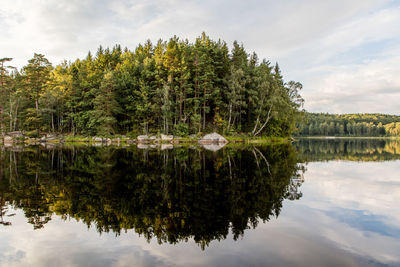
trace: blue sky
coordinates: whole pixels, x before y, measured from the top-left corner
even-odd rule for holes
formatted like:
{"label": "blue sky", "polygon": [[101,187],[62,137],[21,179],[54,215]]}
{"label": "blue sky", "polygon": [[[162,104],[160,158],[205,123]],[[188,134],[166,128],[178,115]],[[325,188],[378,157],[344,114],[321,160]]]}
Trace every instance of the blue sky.
{"label": "blue sky", "polygon": [[306,101],[305,108],[310,111],[343,113],[358,112],[374,112],[400,114],[400,1],[373,0],[299,1],[294,0],[280,1],[230,1],[226,0],[218,1],[151,0],[143,1],[116,0],[112,1],[98,0],[34,0],[30,1],[18,0],[0,0],[0,57],[14,57],[13,64],[19,67],[25,65],[34,52],[45,54],[54,64],[60,63],[63,59],[72,60],[86,55],[89,50],[95,51],[99,45],[111,46],[117,43],[133,49],[140,42],[150,39],[154,41],[160,38],[167,39],[174,35],[193,40],[204,31],[215,39],[221,38],[230,44],[235,40],[241,41],[249,52],[255,51],[260,57],[279,62],[286,80],[295,80],[303,83],[304,87],[302,94]]}

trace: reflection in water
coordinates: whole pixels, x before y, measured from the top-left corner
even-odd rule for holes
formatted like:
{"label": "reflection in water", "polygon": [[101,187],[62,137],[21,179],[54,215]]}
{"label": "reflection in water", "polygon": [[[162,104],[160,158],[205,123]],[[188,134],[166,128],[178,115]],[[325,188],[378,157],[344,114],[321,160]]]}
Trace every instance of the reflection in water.
{"label": "reflection in water", "polygon": [[10,147],[0,149],[0,224],[0,266],[170,266],[400,266],[400,180],[399,141],[371,140],[312,140],[304,139],[289,145],[242,147],[228,145],[215,152],[199,147],[174,148],[169,145],[148,148],[143,150],[133,147],[123,149],[114,147],[32,147],[22,148]]}
{"label": "reflection in water", "polygon": [[16,149],[1,149],[0,180],[1,223],[5,225],[10,224],[7,220],[7,208],[22,209],[29,223],[36,229],[44,228],[56,213],[64,219],[74,218],[83,222],[90,227],[94,225],[99,233],[113,231],[118,234],[122,231],[132,229],[149,240],[156,238],[159,243],[176,243],[193,238],[203,249],[210,241],[225,239],[230,229],[235,240],[243,234],[245,229],[256,227],[260,220],[267,221],[280,214],[283,199],[295,200],[301,197],[299,189],[303,181],[302,176],[303,168],[297,164],[296,153],[290,144],[276,146],[248,147],[236,149],[226,147],[214,153],[198,148],[185,148],[140,150],[136,148],[119,149],[111,147],[59,148],[27,147],[23,151]]}
{"label": "reflection in water", "polygon": [[300,161],[316,161],[339,160],[362,161],[383,161],[400,159],[400,140],[368,139],[300,139],[293,144],[298,152],[298,157]]}

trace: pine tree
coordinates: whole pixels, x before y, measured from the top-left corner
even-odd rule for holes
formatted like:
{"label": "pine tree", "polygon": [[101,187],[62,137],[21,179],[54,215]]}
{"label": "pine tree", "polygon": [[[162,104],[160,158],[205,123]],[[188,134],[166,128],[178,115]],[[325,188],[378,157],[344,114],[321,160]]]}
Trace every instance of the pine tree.
{"label": "pine tree", "polygon": [[103,135],[107,135],[114,134],[117,129],[117,124],[116,115],[121,112],[121,108],[115,98],[115,84],[113,78],[113,73],[110,71],[104,75],[104,79],[99,89],[98,94],[94,100],[94,105],[93,116],[94,118],[91,123],[96,125],[97,134]]}
{"label": "pine tree", "polygon": [[[6,93],[3,81],[1,91],[3,103],[0,107],[2,132],[6,130],[5,123],[8,119],[10,129],[15,129],[20,125],[22,129],[67,132],[86,135],[124,133],[157,132],[186,134],[212,130],[217,131],[242,132],[255,135],[287,135],[294,131],[300,112],[302,101],[300,94],[301,84],[292,82],[285,84],[278,65],[272,66],[265,60],[259,63],[256,53],[249,55],[236,40],[230,53],[225,42],[212,40],[203,32],[194,43],[174,37],[167,42],[159,40],[155,46],[148,40],[131,51],[118,45],[111,48],[104,48],[100,45],[94,57],[89,51],[85,59],[78,59],[71,63],[64,62],[52,70],[51,64],[41,54],[35,54],[20,75],[1,75],[12,81],[6,88],[13,88]],[[363,126],[362,131],[373,131],[373,126]]]}
{"label": "pine tree", "polygon": [[5,132],[4,117],[4,112],[6,102],[9,97],[11,89],[12,80],[9,75],[9,69],[13,68],[13,67],[5,65],[8,62],[12,60],[12,58],[1,58],[0,61],[0,123],[1,133],[3,136]]}
{"label": "pine tree", "polygon": [[37,133],[39,132],[41,121],[41,117],[39,103],[40,96],[44,91],[47,84],[49,80],[50,74],[52,67],[50,62],[41,54],[37,54],[35,53],[33,58],[29,60],[27,66],[23,68],[26,80],[26,88],[31,99],[34,103],[34,108],[35,112],[33,112],[33,107],[27,110],[28,119],[27,120],[28,124],[31,128],[36,128]]}

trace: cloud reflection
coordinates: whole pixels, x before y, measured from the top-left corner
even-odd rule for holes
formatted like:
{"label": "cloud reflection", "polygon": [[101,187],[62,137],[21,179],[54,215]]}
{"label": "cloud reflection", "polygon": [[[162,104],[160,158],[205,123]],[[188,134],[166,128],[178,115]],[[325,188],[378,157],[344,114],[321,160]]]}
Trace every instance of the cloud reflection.
{"label": "cloud reflection", "polygon": [[0,227],[0,266],[363,266],[400,265],[400,182],[397,174],[400,173],[400,160],[388,162],[354,162],[344,161],[312,162],[308,164],[302,187],[303,197],[299,200],[293,201],[285,200],[279,219],[273,218],[264,224],[260,223],[256,229],[247,229],[244,234],[237,242],[233,240],[232,234],[222,241],[213,240],[204,252],[192,239],[174,245],[166,243],[161,245],[154,239],[149,242],[133,230],[123,231],[119,237],[111,233],[103,233],[99,236],[95,228],[88,229],[86,225],[73,219],[65,221],[56,215],[43,229],[34,231],[21,210],[9,212],[17,215],[9,218],[13,227]]}

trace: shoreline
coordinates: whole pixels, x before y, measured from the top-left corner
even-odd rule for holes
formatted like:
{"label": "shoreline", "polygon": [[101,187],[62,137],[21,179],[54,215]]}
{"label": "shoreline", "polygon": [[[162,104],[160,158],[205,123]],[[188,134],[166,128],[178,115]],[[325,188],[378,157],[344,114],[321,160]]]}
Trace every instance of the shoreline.
{"label": "shoreline", "polygon": [[84,144],[97,146],[102,145],[126,145],[185,145],[183,144],[192,145],[197,144],[201,145],[230,144],[262,144],[283,143],[292,142],[295,140],[291,137],[268,137],[264,136],[260,137],[236,136],[225,136],[218,135],[216,139],[207,139],[205,134],[203,137],[198,136],[194,137],[164,136],[166,135],[156,136],[146,136],[129,137],[122,135],[117,135],[112,137],[88,136],[79,136],[47,134],[39,138],[26,136],[20,133],[13,136],[9,134],[0,137],[0,146],[25,145],[56,144],[77,144],[75,145]]}
{"label": "shoreline", "polygon": [[284,137],[271,137],[263,136],[259,137],[239,136],[225,136],[225,142],[221,142],[214,140],[210,140],[207,142],[202,142],[202,137],[182,137],[172,136],[168,139],[162,139],[161,137],[151,136],[146,139],[134,138],[130,138],[122,135],[111,137],[89,136],[51,135],[44,136],[40,138],[33,138],[26,136],[10,137],[9,135],[5,135],[2,139],[0,136],[0,146],[33,145],[47,144],[52,145],[79,145],[108,146],[112,145],[117,146],[127,146],[134,145],[138,146],[145,145],[153,146],[162,145],[207,145],[230,144],[247,145],[254,144],[258,145],[271,144],[282,144],[306,139],[311,140],[350,140],[348,139],[369,140],[377,139],[386,140],[400,140],[400,137],[394,136],[375,137],[359,136],[306,136]]}

